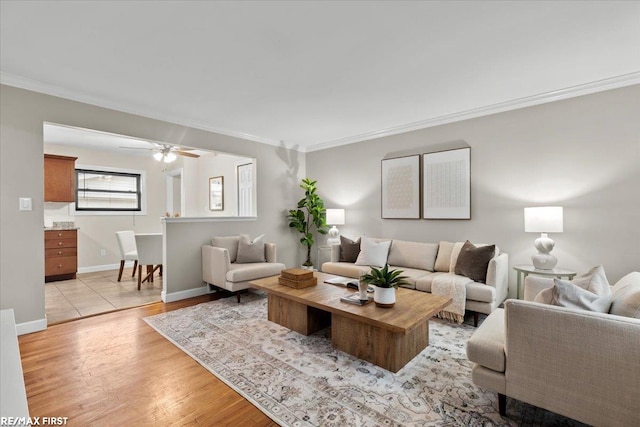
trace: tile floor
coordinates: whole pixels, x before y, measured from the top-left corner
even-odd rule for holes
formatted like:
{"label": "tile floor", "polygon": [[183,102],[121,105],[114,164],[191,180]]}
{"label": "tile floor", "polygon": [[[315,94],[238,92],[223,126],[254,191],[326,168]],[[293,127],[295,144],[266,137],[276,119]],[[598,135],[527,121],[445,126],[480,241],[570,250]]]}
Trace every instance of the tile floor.
{"label": "tile floor", "polygon": [[91,273],[77,274],[77,279],[45,283],[45,309],[48,325],[64,321],[123,308],[132,307],[160,301],[160,296],[162,289],[162,278],[155,274],[153,283],[143,283],[140,291],[137,290],[137,277],[131,278],[132,268],[125,268],[121,282],[117,282],[118,270],[104,271]]}

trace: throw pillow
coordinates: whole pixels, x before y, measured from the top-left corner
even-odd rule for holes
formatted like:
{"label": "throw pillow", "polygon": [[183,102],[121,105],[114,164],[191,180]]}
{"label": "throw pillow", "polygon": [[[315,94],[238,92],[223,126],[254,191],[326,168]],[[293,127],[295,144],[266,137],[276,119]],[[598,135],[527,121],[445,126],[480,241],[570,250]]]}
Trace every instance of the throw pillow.
{"label": "throw pillow", "polygon": [[[611,295],[611,290],[602,265],[600,265],[591,269],[587,272],[574,278],[571,283],[581,288],[600,296]],[[551,302],[553,294],[553,287],[550,287],[539,292],[534,299],[534,302],[538,302],[546,304],[552,304]]]}
{"label": "throw pillow", "polygon": [[363,237],[361,241],[361,249],[354,265],[363,265],[379,267],[383,267],[387,262],[388,253],[391,245],[391,240],[377,243],[367,237]]}
{"label": "throw pillow", "polygon": [[462,247],[458,256],[455,266],[455,274],[464,276],[480,283],[485,283],[486,279],[487,270],[489,262],[493,257],[495,253],[495,245],[481,246],[477,247],[467,240]]}
{"label": "throw pillow", "polygon": [[219,237],[213,237],[211,243],[212,246],[227,249],[230,258],[230,262],[232,263],[236,262],[237,255],[239,243],[239,236],[223,236]]}
{"label": "throw pillow", "polygon": [[438,272],[450,272],[450,262],[454,244],[453,242],[441,241],[440,240],[437,255],[435,263],[434,270]]}
{"label": "throw pillow", "polygon": [[551,304],[558,306],[597,312],[607,313],[611,305],[611,299],[609,295],[600,296],[570,282],[555,278],[552,290]]}
{"label": "throw pillow", "polygon": [[252,242],[248,234],[241,234],[239,241],[236,263],[246,263],[265,262],[265,251],[263,239],[265,234],[256,237]]}
{"label": "throw pillow", "polygon": [[340,254],[339,261],[342,262],[354,263],[357,259],[360,252],[360,237],[355,241],[342,236],[340,236]]}
{"label": "throw pillow", "polygon": [[640,318],[640,272],[632,272],[620,279],[612,289],[612,304],[609,313],[616,315],[636,318]]}

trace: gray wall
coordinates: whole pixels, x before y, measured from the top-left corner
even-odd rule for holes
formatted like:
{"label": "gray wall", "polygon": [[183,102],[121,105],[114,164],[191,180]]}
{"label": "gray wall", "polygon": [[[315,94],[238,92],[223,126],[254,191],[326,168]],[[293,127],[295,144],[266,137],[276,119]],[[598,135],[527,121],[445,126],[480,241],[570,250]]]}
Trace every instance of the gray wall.
{"label": "gray wall", "polygon": [[[2,85],[0,89],[0,170],[1,197],[0,252],[0,308],[14,308],[17,324],[42,323],[44,315],[43,170],[43,125],[45,121],[200,148],[216,150],[257,158],[258,220],[251,227],[267,234],[267,240],[277,242],[281,260],[288,265],[296,265],[303,256],[296,234],[287,229],[284,219],[286,208],[294,204],[301,196],[298,182],[304,173],[304,155],[289,150],[146,118]],[[18,212],[18,197],[33,197],[33,212]]]}
{"label": "gray wall", "polygon": [[[597,264],[603,264],[611,284],[629,271],[640,270],[640,119],[640,86],[629,87],[382,138],[306,154],[308,176],[318,180],[319,192],[328,207],[345,207],[347,223],[340,227],[342,234],[352,238],[362,235],[437,242],[441,240],[495,243],[510,256],[510,264],[530,264],[530,256],[536,252],[533,244],[537,234],[524,232],[523,208],[530,206],[559,205],[564,207],[564,233],[550,235],[557,243],[553,252],[559,259],[558,266],[582,272]],[[381,220],[381,203],[380,160],[393,153],[426,152],[444,143],[461,140],[471,146],[471,174],[472,220]],[[515,276],[512,271],[510,294],[515,295]]]}

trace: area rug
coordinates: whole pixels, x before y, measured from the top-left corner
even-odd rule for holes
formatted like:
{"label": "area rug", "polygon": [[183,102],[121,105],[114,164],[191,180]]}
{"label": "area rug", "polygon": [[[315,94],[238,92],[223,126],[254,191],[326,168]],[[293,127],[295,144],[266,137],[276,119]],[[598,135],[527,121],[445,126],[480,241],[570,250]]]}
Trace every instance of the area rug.
{"label": "area rug", "polygon": [[[436,320],[430,321],[430,345],[396,374],[332,348],[327,329],[306,337],[266,320],[267,300],[264,294],[249,293],[239,305],[234,298],[227,298],[145,318],[146,322],[212,373],[282,426],[461,426],[536,425],[519,418],[503,418],[498,414],[496,393],[486,392],[471,383],[471,364],[465,356],[466,341],[476,328],[464,324],[460,325]],[[571,425],[565,419],[546,412],[542,422],[546,424]],[[539,411],[520,407],[519,411],[540,418]]]}

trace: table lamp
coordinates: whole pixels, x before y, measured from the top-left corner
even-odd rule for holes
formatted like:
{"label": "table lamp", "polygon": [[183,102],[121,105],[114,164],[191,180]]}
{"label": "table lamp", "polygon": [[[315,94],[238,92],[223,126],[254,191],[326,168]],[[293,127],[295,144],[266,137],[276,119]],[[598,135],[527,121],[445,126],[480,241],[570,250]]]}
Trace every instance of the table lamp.
{"label": "table lamp", "polygon": [[524,209],[525,232],[540,232],[541,236],[535,240],[534,246],[539,252],[532,256],[532,261],[535,268],[542,270],[551,270],[557,265],[557,258],[550,254],[555,245],[554,241],[548,237],[547,233],[556,232],[563,232],[563,207],[529,207]]}
{"label": "table lamp", "polygon": [[345,209],[326,209],[326,224],[332,226],[328,233],[329,237],[327,241],[327,245],[333,245],[340,244],[339,231],[336,225],[345,225]]}

